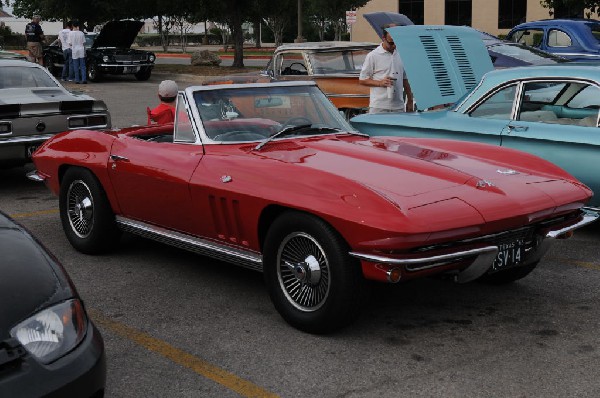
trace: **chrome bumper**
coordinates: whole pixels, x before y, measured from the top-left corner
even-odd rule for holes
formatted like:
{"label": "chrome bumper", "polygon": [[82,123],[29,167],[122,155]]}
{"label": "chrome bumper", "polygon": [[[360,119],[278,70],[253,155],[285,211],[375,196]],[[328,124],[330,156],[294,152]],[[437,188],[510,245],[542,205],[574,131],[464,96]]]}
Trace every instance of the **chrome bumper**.
{"label": "chrome bumper", "polygon": [[28,143],[43,142],[55,135],[56,134],[45,134],[41,135],[18,136],[10,137],[4,137],[0,138],[0,145],[10,145],[24,143]]}
{"label": "chrome bumper", "polygon": [[[453,252],[442,254],[417,256],[419,254],[412,254],[405,257],[395,257],[355,252],[349,252],[351,256],[367,262],[381,264],[389,266],[388,275],[396,267],[400,267],[406,272],[413,272],[434,269],[464,260],[474,259],[470,265],[455,276],[455,281],[461,283],[470,282],[482,276],[491,268],[500,248],[492,243],[484,246],[466,249],[458,248]],[[569,238],[571,232],[597,220],[600,215],[594,211],[585,210],[581,220],[569,226],[556,229],[544,230],[541,241],[536,250],[528,259],[529,263],[538,261],[548,249],[553,239]]]}

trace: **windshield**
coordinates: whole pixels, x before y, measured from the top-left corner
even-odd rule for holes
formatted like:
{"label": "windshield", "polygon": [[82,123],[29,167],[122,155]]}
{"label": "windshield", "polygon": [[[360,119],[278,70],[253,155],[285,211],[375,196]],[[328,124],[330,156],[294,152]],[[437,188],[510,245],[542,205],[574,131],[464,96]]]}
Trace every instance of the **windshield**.
{"label": "windshield", "polygon": [[53,87],[58,87],[56,82],[51,78],[45,70],[37,67],[5,66],[0,68],[0,89],[17,88]]}
{"label": "windshield", "polygon": [[194,92],[194,98],[206,134],[211,140],[226,142],[262,141],[290,126],[304,126],[289,135],[305,135],[334,134],[336,130],[349,131],[353,130],[334,106],[316,86],[291,86],[274,84],[256,86],[229,88],[209,88]]}
{"label": "windshield", "polygon": [[314,74],[359,73],[366,56],[370,51],[370,49],[357,49],[351,50],[325,52],[313,53],[309,54],[309,58],[312,66]]}
{"label": "windshield", "polygon": [[93,33],[95,34],[85,34],[85,43],[84,45],[86,49],[87,49],[91,48],[97,36],[97,34]]}

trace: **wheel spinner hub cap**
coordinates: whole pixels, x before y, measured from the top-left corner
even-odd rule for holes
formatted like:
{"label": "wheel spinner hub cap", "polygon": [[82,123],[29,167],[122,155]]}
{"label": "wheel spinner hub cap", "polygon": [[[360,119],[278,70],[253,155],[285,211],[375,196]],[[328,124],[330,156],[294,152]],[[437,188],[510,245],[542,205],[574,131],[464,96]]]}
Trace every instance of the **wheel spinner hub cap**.
{"label": "wheel spinner hub cap", "polygon": [[296,232],[289,235],[282,241],[278,251],[278,280],[283,293],[290,304],[302,311],[309,312],[318,310],[327,300],[330,289],[330,269],[325,252],[317,240],[308,234],[301,232]]}
{"label": "wheel spinner hub cap", "polygon": [[91,233],[93,226],[93,221],[94,209],[92,195],[90,189],[82,180],[72,182],[67,195],[67,215],[72,230],[79,238],[85,238]]}

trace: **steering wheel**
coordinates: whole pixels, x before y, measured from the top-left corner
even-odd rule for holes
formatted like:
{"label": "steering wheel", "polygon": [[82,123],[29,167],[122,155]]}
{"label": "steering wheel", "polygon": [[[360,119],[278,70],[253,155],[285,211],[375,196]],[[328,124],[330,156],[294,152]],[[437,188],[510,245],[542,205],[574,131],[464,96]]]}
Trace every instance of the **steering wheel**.
{"label": "steering wheel", "polygon": [[254,132],[248,131],[229,131],[218,134],[211,138],[215,141],[249,141],[262,140],[266,138],[266,136],[262,134]]}
{"label": "steering wheel", "polygon": [[313,123],[311,120],[305,117],[291,117],[283,123],[283,127],[288,126],[302,125],[307,124],[312,125]]}

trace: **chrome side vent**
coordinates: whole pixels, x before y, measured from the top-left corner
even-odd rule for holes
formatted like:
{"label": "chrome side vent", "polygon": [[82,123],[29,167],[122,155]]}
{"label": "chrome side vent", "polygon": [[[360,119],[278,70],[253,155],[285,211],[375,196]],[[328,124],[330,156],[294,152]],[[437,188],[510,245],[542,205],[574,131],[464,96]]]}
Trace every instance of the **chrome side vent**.
{"label": "chrome side vent", "polygon": [[243,227],[240,212],[240,204],[238,200],[229,200],[223,197],[218,198],[213,195],[209,195],[209,202],[213,220],[213,224],[219,238],[230,243],[239,244],[246,246],[250,245],[248,241],[243,235]]}

